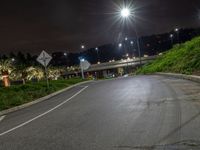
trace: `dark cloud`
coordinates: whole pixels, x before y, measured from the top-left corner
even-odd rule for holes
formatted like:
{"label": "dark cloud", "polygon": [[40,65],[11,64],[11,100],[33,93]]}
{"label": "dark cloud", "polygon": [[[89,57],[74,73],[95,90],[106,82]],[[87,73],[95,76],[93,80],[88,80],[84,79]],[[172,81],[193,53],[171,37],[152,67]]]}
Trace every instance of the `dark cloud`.
{"label": "dark cloud", "polygon": [[[21,49],[31,53],[37,53],[42,49],[48,49],[51,51],[67,50],[71,51],[75,51],[79,50],[80,44],[85,43],[89,47],[94,47],[99,45],[118,41],[124,34],[128,34],[130,36],[134,36],[134,27],[131,23],[127,29],[121,27],[115,18],[116,4],[120,5],[122,0],[115,1],[107,0],[6,0],[1,2],[0,9],[0,52],[8,52],[17,49]],[[136,10],[135,15],[137,16],[136,21],[138,31],[140,35],[146,35],[165,32],[170,30],[175,27],[195,27],[199,26],[199,16],[200,0],[195,0],[137,0],[133,2]]]}

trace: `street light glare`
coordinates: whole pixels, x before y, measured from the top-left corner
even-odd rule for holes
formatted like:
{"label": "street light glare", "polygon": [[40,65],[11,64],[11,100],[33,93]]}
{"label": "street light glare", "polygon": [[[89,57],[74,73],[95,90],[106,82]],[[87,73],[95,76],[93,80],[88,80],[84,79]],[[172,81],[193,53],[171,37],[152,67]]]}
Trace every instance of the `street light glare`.
{"label": "street light glare", "polygon": [[130,10],[127,8],[123,8],[121,11],[121,16],[125,18],[129,17],[130,15]]}
{"label": "street light glare", "polygon": [[82,45],[81,48],[84,49],[85,47],[86,46]]}

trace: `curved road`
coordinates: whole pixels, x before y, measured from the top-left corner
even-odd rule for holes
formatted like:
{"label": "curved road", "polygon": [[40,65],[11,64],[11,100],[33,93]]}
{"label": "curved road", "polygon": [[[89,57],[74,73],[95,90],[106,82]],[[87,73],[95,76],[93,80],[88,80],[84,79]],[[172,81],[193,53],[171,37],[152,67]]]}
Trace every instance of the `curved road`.
{"label": "curved road", "polygon": [[0,123],[0,150],[133,150],[166,150],[170,149],[175,150],[179,149],[184,150],[191,149],[200,150],[200,84],[194,82],[154,75],[155,76],[140,76],[93,82],[77,87],[51,98],[48,100],[16,112],[8,114]]}

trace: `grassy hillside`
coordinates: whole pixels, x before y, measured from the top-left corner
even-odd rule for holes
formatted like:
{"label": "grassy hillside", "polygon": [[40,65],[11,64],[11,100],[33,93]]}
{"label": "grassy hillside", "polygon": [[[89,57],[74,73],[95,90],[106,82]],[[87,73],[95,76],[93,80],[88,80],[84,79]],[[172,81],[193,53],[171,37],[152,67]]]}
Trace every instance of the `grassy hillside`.
{"label": "grassy hillside", "polygon": [[137,69],[137,74],[145,74],[157,72],[169,72],[187,74],[199,74],[200,72],[200,37],[199,37],[192,39],[192,40],[185,43],[179,45],[175,45],[172,49],[165,53],[161,56],[149,64],[145,65],[145,66],[138,70]]}

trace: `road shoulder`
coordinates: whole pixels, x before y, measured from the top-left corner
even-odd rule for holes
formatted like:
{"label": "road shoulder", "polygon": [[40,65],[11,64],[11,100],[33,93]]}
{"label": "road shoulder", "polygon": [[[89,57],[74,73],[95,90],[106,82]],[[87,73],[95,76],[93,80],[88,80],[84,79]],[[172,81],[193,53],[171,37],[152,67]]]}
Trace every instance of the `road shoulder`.
{"label": "road shoulder", "polygon": [[190,75],[181,74],[171,73],[165,73],[159,72],[154,74],[159,75],[161,75],[171,77],[182,79],[184,79],[196,82],[200,83],[200,76]]}

